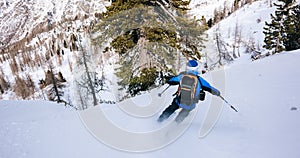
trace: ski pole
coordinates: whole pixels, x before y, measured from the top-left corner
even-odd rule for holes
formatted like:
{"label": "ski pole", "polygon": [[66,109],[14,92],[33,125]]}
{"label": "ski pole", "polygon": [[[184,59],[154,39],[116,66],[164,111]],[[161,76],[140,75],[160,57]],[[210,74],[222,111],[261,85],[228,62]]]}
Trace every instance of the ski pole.
{"label": "ski pole", "polygon": [[220,95],[219,97],[229,105],[230,105],[231,108],[236,112],[238,112],[236,108],[226,100],[225,100],[223,96]]}
{"label": "ski pole", "polygon": [[167,87],[160,93],[158,93],[158,96],[161,97],[161,95],[172,85],[168,85],[168,87]]}

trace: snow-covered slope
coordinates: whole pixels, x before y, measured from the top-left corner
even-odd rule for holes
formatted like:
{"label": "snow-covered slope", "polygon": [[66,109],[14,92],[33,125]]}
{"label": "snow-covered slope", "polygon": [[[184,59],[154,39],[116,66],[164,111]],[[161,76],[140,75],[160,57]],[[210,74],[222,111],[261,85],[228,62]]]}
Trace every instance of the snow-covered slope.
{"label": "snow-covered slope", "polygon": [[[96,139],[96,135],[84,122],[78,112],[60,105],[43,101],[0,101],[0,157],[6,158],[25,157],[109,157],[173,157],[177,158],[186,157],[201,157],[205,158],[226,157],[238,158],[242,157],[257,158],[264,158],[268,157],[279,158],[285,157],[298,158],[300,154],[298,148],[300,144],[300,114],[300,100],[298,93],[300,74],[299,66],[300,51],[286,52],[254,62],[246,61],[234,64],[223,70],[219,70],[203,76],[210,81],[214,80],[216,84],[219,78],[213,78],[215,73],[225,72],[225,85],[226,89],[221,91],[225,98],[239,110],[237,114],[224,103],[221,113],[217,115],[218,121],[206,136],[200,137],[199,132],[209,124],[207,117],[217,105],[211,104],[213,99],[219,99],[214,96],[207,95],[207,101],[199,103],[194,113],[195,117],[190,116],[189,119],[193,119],[190,126],[185,122],[188,128],[180,137],[164,147],[150,152],[135,153],[122,151],[111,148]],[[102,104],[86,110],[92,112],[103,111],[107,119],[113,122],[113,125],[127,131],[147,133],[162,129],[171,124],[174,117],[161,124],[156,123],[156,119],[163,108],[169,104],[172,99],[171,95],[177,88],[173,87],[167,90],[166,100],[156,101],[161,103],[160,110],[146,118],[129,115],[116,105],[110,105]],[[152,91],[151,95],[145,94],[133,99],[136,104],[142,107],[155,106],[147,103],[159,98],[150,96],[156,96],[162,89]],[[161,133],[161,141],[172,134],[180,125],[171,127],[166,133]],[[95,117],[93,121],[102,131],[107,132],[100,120]],[[116,140],[121,143],[134,144],[141,140],[130,140],[122,142],[126,139]],[[108,137],[117,138],[117,134],[112,131]],[[145,139],[143,143],[147,144],[149,140]]]}
{"label": "snow-covered slope", "polygon": [[[69,92],[72,92],[75,75],[74,69],[78,70],[77,64],[78,54],[78,38],[84,38],[85,43],[81,45],[88,51],[94,48],[86,46],[91,39],[87,37],[93,26],[93,25],[99,21],[102,13],[106,10],[106,6],[110,5],[110,1],[96,0],[83,1],[79,0],[66,1],[62,0],[50,0],[26,1],[22,0],[6,1],[0,1],[0,56],[1,60],[0,69],[1,78],[3,78],[10,83],[10,88],[6,89],[0,96],[1,99],[21,99],[20,95],[16,95],[16,90],[12,87],[17,87],[15,80],[17,75],[24,79],[28,75],[33,80],[35,87],[35,94],[25,98],[28,99],[37,99],[47,98],[42,91],[39,84],[41,79],[45,79],[46,72],[51,64],[54,69],[54,73],[61,72],[66,79],[68,84],[64,94],[67,94],[65,98],[73,98],[69,100],[74,100],[75,97],[70,96]],[[95,61],[95,65],[99,65]],[[70,104],[74,104],[68,101]]]}
{"label": "snow-covered slope", "polygon": [[[10,58],[16,56],[17,65],[22,68],[16,73],[23,78],[28,74],[33,80],[37,88],[40,80],[45,78],[45,73],[49,68],[49,61],[55,68],[55,72],[61,72],[68,82],[67,91],[72,93],[75,88],[72,84],[75,82],[78,68],[77,60],[81,57],[77,50],[76,52],[74,37],[83,37],[85,42],[83,43],[87,50],[94,54],[93,58],[94,70],[99,74],[99,78],[103,77],[108,78],[109,85],[117,85],[117,80],[112,77],[114,72],[116,57],[113,53],[109,54],[98,53],[104,48],[98,48],[98,46],[91,46],[88,34],[93,25],[101,20],[96,16],[105,11],[105,6],[111,4],[107,1],[98,0],[82,1],[78,0],[70,1],[55,0],[35,1],[25,1],[17,0],[11,2],[6,0],[0,4],[0,42],[1,59],[5,59],[0,66],[1,76],[10,81],[12,87],[15,83],[15,76],[11,66],[14,59]],[[238,48],[243,56],[246,46],[254,42],[255,47],[262,45],[263,35],[262,30],[265,20],[269,20],[270,13],[274,12],[274,8],[268,7],[268,2],[266,0],[254,2],[241,8],[223,20],[208,31],[208,41],[204,44],[206,48],[200,52],[208,54],[208,62],[210,66],[218,62],[215,38],[216,27],[219,26],[221,36],[227,47],[229,53],[233,52],[232,47],[235,40],[234,36],[236,25],[241,34],[241,39]],[[207,19],[213,16],[213,11],[221,6],[225,4],[229,7],[233,4],[233,0],[220,0],[216,1],[196,0],[191,1],[189,14],[194,15],[200,20],[203,14]],[[12,88],[0,95],[0,99],[16,99],[20,97],[14,94]],[[35,96],[31,96],[26,99],[38,98],[41,99],[43,94],[41,89],[36,88]],[[67,102],[72,100],[71,104],[75,104],[75,94],[66,94]],[[29,55],[31,63],[27,63],[25,57]],[[118,90],[118,86],[110,86]],[[39,59],[44,64],[39,64]],[[250,54],[247,54],[248,59]]]}
{"label": "snow-covered slope", "polygon": [[[56,0],[34,1],[27,1],[17,0],[13,1],[4,1],[0,3],[0,28],[1,38],[0,36],[1,43],[0,48],[13,49],[7,47],[17,42],[19,42],[26,38],[27,42],[31,40],[36,36],[43,32],[48,32],[47,27],[60,27],[66,22],[76,22],[76,20],[80,20],[80,22],[89,22],[95,20],[95,13],[102,13],[105,9],[105,2],[101,0],[81,1],[77,0],[73,1]],[[79,25],[83,25],[85,24],[76,23]],[[23,46],[23,43],[18,44]],[[29,43],[25,44],[29,45]]]}
{"label": "snow-covered slope", "polygon": [[243,53],[246,46],[251,44],[252,41],[255,47],[260,47],[264,44],[263,41],[264,39],[263,28],[265,25],[265,21],[269,22],[270,14],[274,14],[276,7],[269,7],[268,2],[266,1],[256,1],[251,4],[249,4],[239,9],[230,15],[230,16],[223,20],[207,32],[212,35],[215,30],[219,27],[219,31],[224,39],[229,45],[233,44],[235,36],[235,32],[237,32],[238,36],[241,36],[241,42],[240,46]]}
{"label": "snow-covered slope", "polygon": [[[203,49],[203,52],[207,53],[208,59],[208,65],[214,65],[218,60],[218,50],[216,42],[216,35],[218,35],[219,40],[224,48],[222,48],[222,52],[227,52],[235,61],[240,60],[233,57],[233,51],[237,56],[237,57],[246,55],[249,59],[252,52],[260,52],[264,53],[266,50],[262,47],[264,44],[264,39],[263,28],[265,25],[265,21],[269,21],[271,18],[270,14],[274,14],[276,7],[270,7],[269,1],[253,1],[251,4],[249,3],[238,9],[227,17],[226,17],[207,31],[208,40],[205,44],[206,48]],[[217,3],[201,1],[192,1],[190,14],[195,16],[200,19],[203,15],[207,20],[213,16],[213,9],[220,9],[221,4],[226,4],[230,8],[232,5],[233,1],[227,0],[221,0]],[[277,1],[272,1],[273,4]]]}
{"label": "snow-covered slope", "polygon": [[220,10],[225,7],[226,8],[228,9],[233,5],[234,1],[235,0],[214,0],[210,1],[204,0],[191,0],[190,6],[191,10],[189,13],[198,17],[199,18],[204,17],[208,20],[209,18],[213,18],[215,9],[216,10]]}

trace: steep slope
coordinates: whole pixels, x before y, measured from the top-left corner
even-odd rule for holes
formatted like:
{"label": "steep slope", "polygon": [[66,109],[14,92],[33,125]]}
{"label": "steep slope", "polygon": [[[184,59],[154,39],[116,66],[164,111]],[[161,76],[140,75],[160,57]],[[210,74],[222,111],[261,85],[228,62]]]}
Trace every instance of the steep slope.
{"label": "steep slope", "polygon": [[[1,50],[0,59],[1,63],[0,68],[1,77],[3,77],[11,82],[11,88],[15,84],[14,80],[17,73],[23,79],[28,76],[32,77],[36,87],[38,87],[39,80],[45,78],[45,72],[49,69],[49,65],[53,66],[56,72],[61,72],[69,84],[73,84],[75,79],[79,73],[74,70],[78,70],[78,60],[82,58],[79,49],[81,44],[80,39],[83,39],[83,49],[91,53],[97,55],[92,56],[93,69],[97,73],[99,78],[105,77],[111,86],[117,86],[117,81],[114,77],[115,64],[117,60],[114,51],[107,53],[99,54],[105,49],[90,44],[90,31],[94,24],[98,22],[102,12],[105,11],[105,6],[109,5],[108,1],[95,0],[85,1],[64,1],[58,0],[36,1],[19,1],[10,2],[6,1],[0,4],[0,24],[1,42],[0,46]],[[269,20],[269,15],[274,9],[267,6],[267,1],[257,1],[238,10],[222,21],[213,27],[207,32],[208,36],[208,40],[204,45],[207,47],[201,51],[207,54],[208,58],[203,58],[202,63],[208,62],[208,66],[213,68],[218,64],[219,56],[215,38],[216,32],[219,32],[226,48],[232,57],[233,51],[233,45],[241,56],[249,47],[253,47],[259,51],[257,47],[261,46],[263,38],[261,31],[265,20]],[[213,17],[213,10],[218,8],[224,4],[231,6],[234,0],[221,0],[216,3],[212,1],[191,1],[189,14],[197,16],[199,20],[203,14],[206,18]],[[13,95],[12,88],[0,96],[3,99],[15,99],[20,97]],[[42,89],[36,88],[35,95],[27,98],[28,99],[37,98],[42,99]],[[237,40],[235,34],[237,31],[240,35]],[[79,97],[67,96],[73,100]],[[179,64],[175,64],[180,68],[185,69]],[[67,91],[73,91],[71,88]]]}
{"label": "steep slope", "polygon": [[[24,97],[21,99],[43,98],[42,91],[39,87],[40,80],[44,78],[46,73],[50,66],[53,68],[55,73],[61,72],[69,84],[73,83],[73,71],[76,67],[77,61],[79,57],[78,50],[81,49],[79,45],[79,40],[87,37],[93,26],[99,19],[101,15],[106,9],[105,7],[110,4],[108,1],[97,0],[83,1],[76,0],[76,1],[51,0],[41,1],[29,1],[18,0],[14,1],[4,1],[0,3],[0,42],[0,61],[1,63],[0,68],[1,80],[4,79],[10,84],[10,89],[3,90],[0,85],[1,93],[1,99],[20,99],[21,97],[15,95],[12,91],[16,92],[14,87],[18,87],[15,81],[17,77],[26,80],[26,76],[31,77],[35,85],[31,87],[35,90],[35,95]],[[91,48],[83,45],[83,48],[90,52]],[[90,40],[84,40],[88,43]]]}
{"label": "steep slope", "polygon": [[192,14],[198,17],[199,18],[204,17],[208,20],[209,18],[213,18],[214,16],[214,11],[219,10],[223,9],[221,8],[225,8],[229,9],[233,6],[234,0],[221,0],[215,1],[197,0],[192,0],[190,4],[190,8],[191,8],[190,14]]}
{"label": "steep slope", "polygon": [[[249,3],[238,9],[227,17],[222,20],[216,24],[207,31],[208,37],[208,41],[204,44],[207,46],[203,50],[207,55],[208,57],[205,62],[207,62],[209,67],[213,67],[220,63],[225,64],[229,63],[228,62],[220,60],[220,52],[227,54],[231,60],[240,61],[239,57],[248,58],[254,53],[258,52],[262,52],[267,51],[262,48],[264,38],[263,29],[265,25],[265,21],[269,22],[271,13],[273,14],[276,8],[269,5],[269,1],[254,1],[251,3]],[[219,3],[195,1],[192,1],[192,9],[190,13],[200,19],[206,12],[208,10],[206,18],[211,18],[213,15],[213,10],[218,9],[221,2]],[[223,1],[228,7],[232,6],[233,1]]]}
{"label": "steep slope", "polygon": [[[19,50],[26,51],[26,49],[20,49],[22,48],[31,46],[36,47],[39,45],[30,44],[31,40],[38,36],[44,32],[48,33],[50,31],[55,28],[58,29],[61,27],[65,27],[67,23],[71,24],[77,20],[82,21],[82,26],[86,25],[83,23],[88,23],[96,19],[95,15],[102,13],[105,8],[105,2],[97,0],[89,1],[90,2],[76,1],[50,0],[43,1],[24,1],[18,0],[10,2],[6,1],[1,3],[0,21],[1,39],[1,43],[0,47],[5,53]],[[73,24],[74,29],[78,29]],[[19,46],[19,48],[15,49],[16,46]],[[47,35],[51,37],[51,33]]]}
{"label": "steep slope", "polygon": [[[185,132],[171,143],[162,148],[151,152],[133,153],[113,149],[103,140],[97,141],[95,133],[88,133],[92,130],[81,121],[78,114],[74,111],[56,104],[42,101],[0,101],[0,108],[0,157],[97,157],[101,156],[112,157],[173,157],[177,158],[184,157],[255,157],[259,158],[272,157],[285,157],[296,158],[300,156],[298,148],[300,141],[299,133],[300,131],[299,116],[300,109],[298,91],[300,76],[299,64],[300,56],[300,50],[292,52],[287,52],[253,62],[242,62],[224,70],[220,70],[203,76],[212,82],[214,73],[225,72],[225,81],[226,90],[221,93],[240,111],[236,114],[224,103],[221,107],[221,113],[216,114],[218,121],[206,135],[200,134],[210,123],[206,118],[211,116],[211,110],[220,105],[211,104],[212,99],[218,99],[207,94],[207,101],[199,103],[194,117],[189,117],[192,121]],[[162,124],[155,123],[160,111],[149,117],[143,118],[127,114],[116,105],[109,105],[103,104],[85,111],[103,111],[107,119],[111,121],[113,125],[130,132],[151,133],[156,130],[160,130],[172,123],[173,117]],[[155,90],[149,95],[145,94],[133,99],[137,106],[151,107],[151,95],[155,96],[159,90]],[[174,125],[165,133],[161,133],[161,141],[167,140],[181,125]],[[125,142],[126,138],[114,140],[121,143],[134,144],[139,140],[129,140]],[[172,97],[168,94],[165,101],[161,101],[163,109],[171,101]],[[95,116],[93,120],[95,125],[102,126],[101,131],[107,130]],[[111,131],[109,137],[117,139],[117,133]],[[166,93],[171,94],[175,91],[176,87],[172,87]],[[147,144],[150,139],[146,139],[142,142]],[[189,123],[183,121],[184,125]]]}

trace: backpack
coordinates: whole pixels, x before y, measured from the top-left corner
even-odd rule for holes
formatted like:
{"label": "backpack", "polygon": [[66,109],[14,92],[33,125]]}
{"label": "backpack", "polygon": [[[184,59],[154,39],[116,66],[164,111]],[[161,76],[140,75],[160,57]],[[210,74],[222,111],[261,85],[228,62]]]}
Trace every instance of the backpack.
{"label": "backpack", "polygon": [[190,105],[192,105],[197,100],[198,102],[198,99],[195,99],[196,95],[197,86],[199,81],[198,76],[197,76],[193,74],[187,74],[187,73],[183,75],[180,82],[180,94],[179,92],[180,102],[181,104]]}

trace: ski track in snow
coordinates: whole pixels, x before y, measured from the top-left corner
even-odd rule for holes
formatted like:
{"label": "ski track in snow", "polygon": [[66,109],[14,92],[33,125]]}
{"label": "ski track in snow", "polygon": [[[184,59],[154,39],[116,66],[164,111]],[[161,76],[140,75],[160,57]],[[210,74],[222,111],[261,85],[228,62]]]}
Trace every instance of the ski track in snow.
{"label": "ski track in snow", "polygon": [[[0,157],[6,158],[27,157],[99,157],[103,156],[108,157],[193,157],[249,157],[264,158],[269,157],[280,158],[284,157],[299,158],[300,134],[299,111],[300,105],[300,100],[297,92],[299,87],[300,73],[299,66],[300,50],[292,52],[287,52],[253,62],[243,62],[233,64],[225,69],[226,77],[226,91],[222,92],[227,100],[239,110],[237,114],[224,103],[223,110],[217,123],[206,137],[199,138],[199,133],[201,126],[206,124],[203,121],[208,110],[213,106],[210,102],[213,96],[207,94],[207,100],[198,104],[196,116],[188,130],[174,142],[156,151],[141,153],[122,152],[111,148],[96,140],[85,128],[76,111],[61,104],[42,101],[0,101]],[[115,124],[127,130],[149,131],[163,126],[173,121],[175,115],[161,125],[154,122],[161,111],[155,115],[146,119],[136,118],[125,113],[115,105],[100,104],[99,106]],[[148,97],[147,95],[142,95],[136,98],[137,103]],[[166,92],[169,97],[177,88],[173,87]],[[162,110],[168,105],[172,98],[171,96],[163,105]],[[164,135],[167,137],[173,129]],[[203,77],[209,80],[209,75]],[[296,110],[291,110],[291,107],[296,107]]]}

